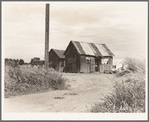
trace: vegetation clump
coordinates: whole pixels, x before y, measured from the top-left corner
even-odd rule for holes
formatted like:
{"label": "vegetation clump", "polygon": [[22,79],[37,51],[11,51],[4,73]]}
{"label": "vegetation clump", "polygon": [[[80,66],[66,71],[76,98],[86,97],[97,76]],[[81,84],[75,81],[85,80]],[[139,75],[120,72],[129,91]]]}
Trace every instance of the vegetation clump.
{"label": "vegetation clump", "polygon": [[114,113],[141,113],[145,112],[145,72],[145,63],[144,61],[136,60],[129,58],[124,59],[127,61],[127,67],[125,71],[122,72],[124,73],[123,75],[119,74],[115,74],[120,78],[116,78],[119,80],[117,81],[115,81],[114,89],[111,93],[104,97],[103,101],[104,102],[95,104],[90,111],[94,113],[95,112],[103,113],[107,112]]}
{"label": "vegetation clump", "polygon": [[145,61],[140,59],[135,59],[127,57],[126,59],[125,57],[123,64],[122,71],[118,71],[116,74],[117,77],[120,77],[126,74],[133,73],[135,73],[140,72],[145,74]]}
{"label": "vegetation clump", "polygon": [[40,66],[22,65],[22,66],[11,62],[11,66],[10,63],[8,66],[6,63],[5,68],[4,86],[4,89],[5,97],[7,97],[24,94],[37,92],[46,91],[51,89],[52,90],[60,90],[67,89],[68,87],[66,84],[66,79],[62,78],[62,75],[57,72],[53,69],[50,68],[47,70],[41,66]]}

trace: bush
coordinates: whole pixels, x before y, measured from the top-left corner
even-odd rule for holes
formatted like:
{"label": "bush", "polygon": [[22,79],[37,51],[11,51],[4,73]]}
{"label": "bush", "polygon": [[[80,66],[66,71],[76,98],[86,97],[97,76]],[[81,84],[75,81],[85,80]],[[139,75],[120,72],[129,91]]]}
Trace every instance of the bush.
{"label": "bush", "polygon": [[24,64],[24,60],[22,59],[20,59],[19,64],[19,65],[23,65]]}
{"label": "bush", "polygon": [[[108,95],[104,97],[103,102],[104,103],[99,103],[95,104],[91,110],[89,111],[94,112],[100,112],[104,113],[105,112],[118,113],[122,112],[127,113],[145,112],[145,65],[143,64],[141,64],[140,61],[136,61],[140,63],[136,63],[132,63],[130,57],[127,70],[120,73],[119,72],[119,76],[123,76],[121,77],[126,79],[123,81],[122,79],[118,79],[118,81],[115,81],[114,90]],[[128,71],[130,72],[125,72]]]}
{"label": "bush", "polygon": [[138,82],[140,81],[136,80],[131,80],[130,79],[128,84],[127,81],[120,83],[117,82],[115,86],[115,90],[110,94],[107,96],[105,96],[104,101],[102,104],[96,104],[91,110],[91,112],[105,112],[118,113],[122,112],[127,113],[141,112],[145,112],[145,81]]}
{"label": "bush", "polygon": [[126,69],[130,71],[135,72],[141,71],[141,72],[145,73],[145,60],[143,59],[144,60],[132,58],[127,57],[126,59],[125,57],[125,63],[127,66],[127,68]]}
{"label": "bush", "polygon": [[5,60],[5,65],[13,67],[17,67],[18,65],[17,61],[11,60],[7,60],[6,62]]}
{"label": "bush", "polygon": [[21,94],[31,93],[33,92],[49,90],[49,89],[53,90],[57,89],[58,91],[59,89],[61,90],[69,88],[66,85],[66,79],[65,79],[61,77],[63,76],[49,68],[47,72],[43,67],[39,66],[33,66],[35,67],[29,66],[20,66],[14,67],[6,65],[5,68],[5,76],[4,80],[5,86],[4,91],[5,89],[5,97],[13,96]]}
{"label": "bush", "polygon": [[118,71],[116,74],[117,77],[120,77],[129,73],[134,72],[132,73],[140,72],[145,74],[145,60],[130,58],[128,57],[124,59],[124,66],[126,67],[122,68],[123,70],[122,71]]}

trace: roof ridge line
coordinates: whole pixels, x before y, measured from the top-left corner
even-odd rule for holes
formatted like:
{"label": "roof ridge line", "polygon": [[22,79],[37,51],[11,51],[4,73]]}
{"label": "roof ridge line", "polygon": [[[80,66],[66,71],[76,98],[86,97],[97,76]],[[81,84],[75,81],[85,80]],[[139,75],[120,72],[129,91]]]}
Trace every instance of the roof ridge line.
{"label": "roof ridge line", "polygon": [[73,42],[78,42],[82,43],[80,42],[84,43],[88,43],[101,44],[106,44],[104,43],[100,43],[88,42],[79,41],[75,41],[71,40]]}
{"label": "roof ridge line", "polygon": [[54,50],[64,51],[66,50],[58,49],[50,48]]}

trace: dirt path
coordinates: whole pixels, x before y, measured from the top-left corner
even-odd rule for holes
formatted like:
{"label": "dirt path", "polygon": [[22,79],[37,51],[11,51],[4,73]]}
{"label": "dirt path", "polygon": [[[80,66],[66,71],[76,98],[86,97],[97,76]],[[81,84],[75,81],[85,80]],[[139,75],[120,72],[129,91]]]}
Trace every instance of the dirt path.
{"label": "dirt path", "polygon": [[18,96],[11,98],[5,98],[4,101],[4,112],[85,112],[89,110],[94,103],[99,102],[100,102],[101,97],[102,99],[104,94],[105,95],[110,92],[113,84],[111,80],[108,79],[113,77],[113,75],[109,74],[101,74],[97,73],[89,74],[63,73],[63,77],[64,77],[68,79],[68,84],[72,85],[71,86],[69,90],[64,90],[50,91],[42,93],[31,94],[27,95]]}

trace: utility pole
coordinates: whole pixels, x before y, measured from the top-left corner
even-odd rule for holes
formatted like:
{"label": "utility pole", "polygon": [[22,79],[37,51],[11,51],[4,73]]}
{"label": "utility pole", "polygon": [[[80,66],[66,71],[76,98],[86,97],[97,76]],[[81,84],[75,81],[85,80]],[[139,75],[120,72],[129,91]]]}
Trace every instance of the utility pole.
{"label": "utility pole", "polygon": [[50,22],[49,15],[50,12],[48,11],[50,10],[49,7],[51,5],[47,4],[46,5],[46,11],[45,24],[45,69],[48,69],[49,65],[49,52],[48,54],[49,50],[49,20]]}

